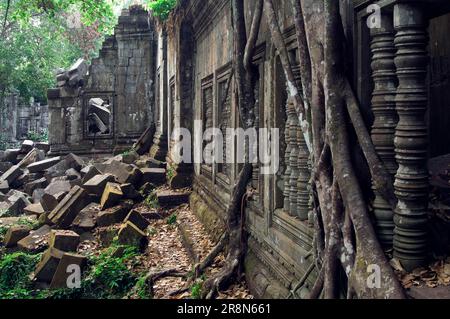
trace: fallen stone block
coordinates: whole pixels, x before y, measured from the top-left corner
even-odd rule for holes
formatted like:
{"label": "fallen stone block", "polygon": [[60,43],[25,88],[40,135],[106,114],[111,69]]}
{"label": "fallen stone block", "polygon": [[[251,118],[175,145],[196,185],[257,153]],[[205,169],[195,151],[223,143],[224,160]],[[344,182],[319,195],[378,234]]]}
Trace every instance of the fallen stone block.
{"label": "fallen stone block", "polygon": [[67,177],[69,181],[73,181],[79,179],[77,180],[81,180],[81,176],[79,172],[73,168],[71,168],[65,172],[65,174]]}
{"label": "fallen stone block", "polygon": [[17,246],[21,249],[27,252],[32,253],[41,252],[48,247],[48,239],[51,229],[49,225],[45,225],[35,231],[31,231],[29,235],[18,241]]}
{"label": "fallen stone block", "polygon": [[136,226],[142,231],[145,231],[148,227],[150,224],[148,220],[142,216],[139,212],[135,210],[131,210],[129,214],[127,216],[124,221],[124,223],[130,222]]}
{"label": "fallen stone block", "polygon": [[9,192],[10,189],[9,184],[7,181],[1,181],[0,179],[0,192],[5,193]]}
{"label": "fallen stone block", "polygon": [[30,152],[34,147],[34,142],[30,140],[26,140],[22,142],[20,150],[20,153],[24,153],[26,154]]}
{"label": "fallen stone block", "polygon": [[34,275],[34,279],[39,282],[51,283],[52,280],[55,274],[60,261],[65,253],[54,248],[49,248],[43,255],[35,270]]}
{"label": "fallen stone block", "polygon": [[17,225],[19,226],[14,226],[8,229],[8,230],[4,238],[4,244],[6,248],[11,248],[16,246],[18,242],[29,235],[31,230],[28,226],[22,225]]}
{"label": "fallen stone block", "polygon": [[80,236],[73,231],[67,230],[52,230],[50,234],[49,241],[49,246],[65,252],[72,252],[76,251],[78,246],[80,242]]}
{"label": "fallen stone block", "polygon": [[45,189],[37,189],[33,191],[32,198],[33,203],[40,203],[40,202],[42,198],[45,193]]}
{"label": "fallen stone block", "polygon": [[0,162],[0,171],[4,172],[3,173],[9,170],[13,165],[11,162]]}
{"label": "fallen stone block", "polygon": [[167,165],[167,163],[151,158],[145,158],[137,161],[136,160],[136,165],[140,168],[161,168],[165,169]]}
{"label": "fallen stone block", "polygon": [[96,236],[98,240],[102,247],[109,247],[116,237],[117,237],[120,226],[113,226],[111,227],[103,227],[98,229],[96,233]]}
{"label": "fallen stone block", "polygon": [[138,200],[142,199],[142,196],[136,189],[133,185],[128,183],[129,184],[122,184],[121,187],[123,193],[125,198],[127,199]]}
{"label": "fallen stone block", "polygon": [[9,210],[10,214],[13,216],[18,216],[24,213],[24,208],[32,204],[31,203],[25,194],[17,191],[10,196],[9,196],[7,201],[11,204]]}
{"label": "fallen stone block", "polygon": [[34,149],[30,151],[27,155],[22,158],[18,165],[18,166],[22,168],[25,168],[30,165],[38,161],[41,161],[45,159],[45,155],[43,151],[37,150],[39,149],[34,148]]}
{"label": "fallen stone block", "polygon": [[89,120],[93,122],[100,133],[104,134],[108,132],[109,130],[109,128],[107,124],[109,124],[109,121],[108,123],[104,123],[97,114],[93,113],[89,114]]}
{"label": "fallen stone block", "polygon": [[163,190],[165,191],[161,191],[157,192],[158,204],[159,202],[160,206],[167,207],[172,207],[181,205],[189,202],[189,198],[191,194],[192,193],[188,191],[184,192],[175,192],[171,190]]}
{"label": "fallen stone block", "polygon": [[122,154],[120,155],[122,158],[122,160],[121,161],[126,164],[133,164],[139,157],[139,155],[133,150],[130,151]]}
{"label": "fallen stone block", "polygon": [[143,155],[149,152],[151,147],[153,143],[153,139],[155,131],[155,127],[150,127],[146,129],[146,130],[137,141],[133,146],[133,149],[136,150],[137,154],[139,155]]}
{"label": "fallen stone block", "polygon": [[139,247],[142,251],[147,245],[148,241],[146,234],[142,231],[135,225],[129,221],[124,224],[121,227],[118,234],[118,239],[121,244],[126,245]]}
{"label": "fallen stone block", "polygon": [[72,223],[80,211],[88,205],[90,198],[85,190],[77,186],[75,186],[62,200],[49,215],[48,218],[56,225],[61,228],[65,229],[69,227]]}
{"label": "fallen stone block", "polygon": [[97,175],[92,178],[84,184],[83,183],[83,188],[90,194],[94,194],[98,196],[102,195],[107,184],[107,183],[115,181],[114,176],[109,174],[105,174],[107,175]]}
{"label": "fallen stone block", "polygon": [[102,211],[98,214],[97,219],[97,225],[100,227],[105,227],[109,226],[123,222],[133,205],[132,201],[125,201],[120,204],[116,206]]}
{"label": "fallen stone block", "polygon": [[77,269],[73,267],[77,267],[81,272],[87,263],[87,258],[81,255],[70,253],[64,253],[53,276],[52,280],[50,284],[50,289],[55,289],[72,288],[74,287],[70,285],[75,283],[71,282],[67,283],[71,276]]}
{"label": "fallen stone block", "polygon": [[7,149],[4,154],[4,161],[13,163],[13,164],[17,163],[17,156],[19,155],[20,151],[20,149]]}
{"label": "fallen stone block", "polygon": [[91,203],[82,210],[80,212],[75,219],[71,226],[77,233],[88,232],[92,230],[96,227],[97,222],[97,218],[101,209],[100,205],[96,203]]}
{"label": "fallen stone block", "polygon": [[64,158],[64,162],[68,165],[69,165],[69,168],[72,168],[78,171],[79,171],[86,165],[83,159],[80,157],[74,154],[70,153]]}
{"label": "fallen stone block", "polygon": [[37,162],[32,164],[27,167],[30,173],[31,172],[32,173],[41,172],[54,166],[60,162],[61,161],[61,157],[53,157],[55,158],[51,158],[41,161]]}
{"label": "fallen stone block", "polygon": [[45,213],[45,211],[40,203],[35,203],[37,204],[31,204],[24,208],[24,213],[27,215],[34,215],[38,217]]}
{"label": "fallen stone block", "polygon": [[108,107],[96,105],[91,105],[90,108],[90,112],[98,116],[98,117],[105,125],[109,125],[110,120],[111,116],[111,112]]}
{"label": "fallen stone block", "polygon": [[141,183],[142,185],[146,183],[151,183],[155,185],[161,185],[165,183],[166,181],[166,170],[162,168],[143,168],[145,169],[141,169],[142,174]]}
{"label": "fallen stone block", "polygon": [[71,189],[70,182],[66,180],[52,180],[49,185],[45,188],[45,192],[48,194],[53,195],[60,193],[69,192]]}
{"label": "fallen stone block", "polygon": [[83,185],[87,182],[94,177],[98,175],[102,175],[100,171],[94,166],[92,165],[90,165],[85,167],[81,170],[82,182]]}
{"label": "fallen stone block", "polygon": [[14,165],[9,169],[0,177],[0,181],[6,181],[10,184],[12,184],[16,179],[20,177],[23,173],[22,169],[17,165]]}
{"label": "fallen stone block", "polygon": [[34,191],[37,189],[45,189],[48,185],[46,178],[45,179],[44,177],[28,183],[24,186],[24,190],[28,195],[32,196]]}
{"label": "fallen stone block", "polygon": [[36,144],[35,142],[35,147],[40,150],[44,152],[44,153],[48,153],[50,151],[50,147],[49,143],[45,142],[37,142]]}
{"label": "fallen stone block", "polygon": [[59,203],[57,199],[56,199],[54,195],[51,195],[45,192],[40,201],[41,206],[43,207],[44,211],[48,213],[54,210],[58,204]]}
{"label": "fallen stone block", "polygon": [[113,206],[117,204],[123,196],[123,193],[121,189],[120,184],[112,183],[107,183],[104,190],[103,195],[102,194],[100,205],[101,203],[102,210],[113,207]]}
{"label": "fallen stone block", "polygon": [[132,165],[125,164],[118,161],[113,160],[107,165],[105,165],[103,173],[107,174],[111,174],[115,176],[117,181],[122,184],[130,183],[136,185],[138,184],[142,176],[142,172],[136,167]]}

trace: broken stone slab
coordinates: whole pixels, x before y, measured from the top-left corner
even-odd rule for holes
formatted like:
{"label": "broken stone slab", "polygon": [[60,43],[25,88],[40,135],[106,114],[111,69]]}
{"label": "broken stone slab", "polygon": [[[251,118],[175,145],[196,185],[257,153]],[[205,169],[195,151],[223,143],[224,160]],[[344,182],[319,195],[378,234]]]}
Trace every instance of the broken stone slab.
{"label": "broken stone slab", "polygon": [[84,208],[89,204],[90,198],[85,190],[78,186],[75,186],[62,200],[49,215],[48,217],[51,221],[54,224],[61,228],[65,229],[69,228],[72,223],[80,211]]}
{"label": "broken stone slab", "polygon": [[[123,184],[129,183],[137,185],[141,179],[142,173],[138,168],[132,165],[125,164],[115,160],[114,160],[103,166],[103,174],[111,174],[115,176],[118,183]],[[99,166],[95,166],[98,168],[102,171]]]}
{"label": "broken stone slab", "polygon": [[158,191],[157,194],[158,202],[160,206],[167,207],[172,207],[181,205],[189,202],[189,197],[190,199],[191,192],[188,191],[184,192],[175,192],[171,190],[166,190],[162,191]]}
{"label": "broken stone slab", "polygon": [[142,231],[144,232],[148,227],[150,224],[150,222],[145,218],[137,211],[135,210],[131,210],[129,214],[127,216],[124,221],[124,223],[130,222],[136,226]]}
{"label": "broken stone slab", "polygon": [[165,183],[166,181],[166,170],[162,168],[143,168],[145,169],[140,169],[142,173],[141,183],[142,185],[146,183],[151,183],[155,185],[161,185]]}
{"label": "broken stone slab", "polygon": [[9,202],[10,203],[9,212],[12,216],[18,216],[24,213],[24,208],[32,204],[24,193],[18,191],[14,191],[12,195],[8,197],[7,202]]}
{"label": "broken stone slab", "polygon": [[18,241],[17,246],[22,250],[31,253],[35,253],[43,251],[48,245],[48,239],[51,229],[49,225],[45,225],[35,231],[31,231],[29,235]]}
{"label": "broken stone slab", "polygon": [[96,236],[98,240],[102,247],[109,247],[116,237],[117,237],[119,229],[119,226],[113,226],[109,227],[103,227],[98,229],[96,233]]}
{"label": "broken stone slab", "polygon": [[18,166],[22,168],[25,168],[30,165],[38,161],[41,161],[45,159],[45,155],[43,151],[41,151],[36,148],[34,148],[28,153],[24,157],[19,163]]}
{"label": "broken stone slab", "polygon": [[77,233],[89,232],[95,228],[97,223],[97,218],[101,209],[100,205],[96,203],[91,203],[82,210],[80,212],[75,219],[71,226]]}
{"label": "broken stone slab", "polygon": [[41,206],[43,207],[44,211],[48,213],[55,209],[59,202],[58,201],[55,197],[54,195],[51,195],[45,192],[40,201]]}
{"label": "broken stone slab", "polygon": [[70,182],[66,180],[52,180],[50,184],[45,188],[45,193],[47,194],[54,195],[59,193],[68,192],[71,190]]}
{"label": "broken stone slab", "polygon": [[68,281],[73,273],[78,270],[82,271],[87,263],[87,258],[81,255],[72,253],[66,253],[62,257],[54,274],[50,284],[50,289],[54,289],[73,288],[68,284],[73,284],[72,282],[68,283]]}
{"label": "broken stone slab", "polygon": [[80,77],[84,77],[87,74],[88,68],[87,64],[85,60],[81,58],[82,59],[78,59],[67,71],[67,72],[69,76],[76,74],[80,76]]}
{"label": "broken stone slab", "polygon": [[79,179],[77,180],[81,180],[81,176],[79,172],[73,168],[71,168],[65,172],[65,174],[67,177],[69,181],[73,181]]}
{"label": "broken stone slab", "polygon": [[20,153],[24,153],[26,154],[33,150],[34,146],[35,145],[33,141],[29,140],[26,140],[22,142],[20,150]]}
{"label": "broken stone slab", "polygon": [[82,177],[82,181],[81,181],[83,185],[89,181],[91,179],[97,175],[102,175],[100,171],[93,165],[91,165],[84,167],[80,172]]}
{"label": "broken stone slab", "polygon": [[90,107],[90,111],[92,115],[96,114],[103,124],[107,126],[110,124],[111,112],[108,107],[96,105],[91,105]]}
{"label": "broken stone slab", "polygon": [[125,201],[120,204],[116,206],[102,211],[98,214],[97,219],[97,225],[100,227],[105,227],[109,226],[123,222],[133,205],[133,201]]}
{"label": "broken stone slab", "polygon": [[106,186],[108,182],[114,182],[115,180],[114,176],[109,174],[104,174],[106,175],[97,175],[92,178],[84,184],[83,183],[83,188],[90,194],[95,194],[93,195],[101,196],[103,193]]}
{"label": "broken stone slab", "polygon": [[35,203],[37,204],[31,204],[24,208],[24,213],[27,215],[34,215],[38,217],[45,213],[45,211],[40,203]]}
{"label": "broken stone slab", "polygon": [[154,127],[150,127],[146,129],[146,130],[137,141],[133,146],[133,148],[137,153],[139,155],[143,155],[149,152],[151,147],[153,143],[153,139],[155,131]]}
{"label": "broken stone slab", "polygon": [[121,189],[120,184],[112,183],[111,184],[110,182],[106,184],[101,200],[100,205],[101,203],[102,210],[110,208],[117,204],[123,196],[123,193]]}
{"label": "broken stone slab", "polygon": [[10,162],[14,164],[17,163],[17,158],[20,153],[20,149],[7,149],[4,154],[4,161],[6,162]]}
{"label": "broken stone slab", "polygon": [[121,187],[123,193],[125,198],[127,199],[138,200],[142,199],[142,196],[136,189],[132,184],[128,183],[126,184],[122,184]]}
{"label": "broken stone slab", "polygon": [[5,172],[9,170],[13,165],[11,162],[0,162],[0,171],[4,173]]}
{"label": "broken stone slab", "polygon": [[54,248],[49,248],[43,255],[35,270],[34,275],[34,279],[39,282],[51,283],[60,261],[65,253]]}
{"label": "broken stone slab", "polygon": [[33,203],[40,203],[40,202],[42,198],[45,193],[45,189],[37,189],[33,191],[32,198]]}
{"label": "broken stone slab", "polygon": [[4,181],[0,180],[0,192],[5,193],[9,192],[10,189],[9,184],[7,181]]}
{"label": "broken stone slab", "polygon": [[49,241],[49,246],[65,252],[72,252],[76,251],[78,246],[80,242],[80,236],[73,231],[67,230],[52,230],[50,234]]}
{"label": "broken stone slab", "polygon": [[49,143],[45,142],[37,142],[36,144],[35,142],[35,147],[39,150],[43,151],[44,153],[48,153],[50,151],[50,147]]}
{"label": "broken stone slab", "polygon": [[92,122],[89,122],[96,126],[94,127],[93,130],[95,130],[95,127],[97,128],[99,133],[103,134],[107,133],[109,130],[109,123],[104,123],[97,114],[93,113],[89,114],[89,120]]}
{"label": "broken stone slab", "polygon": [[148,240],[146,234],[142,231],[135,225],[129,221],[128,221],[122,225],[119,231],[118,236],[119,243],[123,245],[135,246],[140,248],[142,251],[147,246]]}
{"label": "broken stone slab", "polygon": [[45,189],[48,185],[47,179],[43,177],[32,182],[28,183],[24,186],[24,190],[28,195],[32,196],[34,191],[37,189]]}
{"label": "broken stone slab", "polygon": [[18,226],[13,226],[9,228],[4,238],[4,244],[6,248],[11,248],[16,246],[18,242],[29,235],[31,230],[30,227],[23,225],[16,225]]}
{"label": "broken stone slab", "polygon": [[17,165],[14,165],[9,169],[0,177],[0,181],[6,181],[10,184],[12,184],[16,179],[20,177],[23,173],[22,169]]}
{"label": "broken stone slab", "polygon": [[121,160],[123,163],[131,165],[132,164],[139,158],[139,155],[133,150],[126,152],[120,155],[122,158]]}
{"label": "broken stone slab", "polygon": [[37,162],[32,164],[27,167],[30,173],[32,173],[41,172],[54,166],[60,162],[61,161],[61,157],[53,157],[55,158],[51,158],[41,161]]}
{"label": "broken stone slab", "polygon": [[69,154],[63,158],[60,162],[50,168],[49,167],[46,171],[45,176],[50,182],[53,178],[58,177],[60,177],[65,176],[65,172],[70,169],[73,168],[78,171],[80,171],[84,165],[85,165],[83,160],[79,157],[73,154]]}
{"label": "broken stone slab", "polygon": [[98,106],[103,106],[105,103],[103,99],[99,98],[91,98],[89,101],[89,106],[97,105]]}
{"label": "broken stone slab", "polygon": [[155,159],[151,158],[144,158],[136,161],[136,165],[140,168],[163,168],[165,169],[167,165],[165,162],[159,161]]}

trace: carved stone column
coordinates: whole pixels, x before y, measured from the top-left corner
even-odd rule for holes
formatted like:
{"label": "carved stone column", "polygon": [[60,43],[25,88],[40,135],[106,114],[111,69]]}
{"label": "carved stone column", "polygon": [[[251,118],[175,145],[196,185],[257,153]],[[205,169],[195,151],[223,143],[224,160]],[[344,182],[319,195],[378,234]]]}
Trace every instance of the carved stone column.
{"label": "carved stone column", "polygon": [[[299,175],[298,164],[299,151],[298,144],[298,132],[300,129],[300,124],[297,117],[294,113],[292,116],[292,120],[290,124],[290,132],[291,150],[290,154],[289,163],[291,169],[290,182],[289,181],[290,189],[290,214],[293,216],[297,216],[298,190],[298,179]],[[291,110],[293,107],[290,102]]]}
{"label": "carved stone column", "polygon": [[290,160],[290,156],[292,147],[291,134],[290,136],[291,128],[290,128],[293,118],[293,105],[288,101],[286,105],[286,111],[287,117],[285,127],[285,140],[286,146],[285,155],[284,159],[285,159],[286,168],[284,176],[284,189],[283,193],[284,197],[284,212],[290,212],[290,179],[291,171]]}
{"label": "carved stone column", "polygon": [[[395,33],[393,27],[392,14],[383,13],[381,21],[381,27],[371,29],[371,33],[372,39],[371,43],[372,59],[372,76],[374,83],[374,90],[372,96],[372,109],[374,117],[374,121],[371,133],[373,143],[378,154],[392,177],[396,174],[398,167],[395,157],[395,147],[394,143],[395,131],[398,120],[395,103],[397,80],[394,60],[396,50],[394,44],[394,37]],[[377,234],[381,243],[384,248],[388,249],[392,248],[394,231],[393,211],[390,205],[373,186],[375,198],[373,203]]]}
{"label": "carved stone column", "polygon": [[427,107],[427,89],[426,82],[428,57],[427,56],[427,22],[424,16],[423,9],[417,4],[395,4],[394,11],[395,43],[397,50],[395,61],[399,83],[396,98],[396,105],[399,116],[399,122],[396,129],[395,145],[396,149],[396,157],[399,167],[395,181],[395,188],[398,199],[398,204],[395,211],[394,256],[399,259],[405,269],[410,270],[420,266],[425,262],[427,249],[427,220],[428,198],[427,143],[427,127],[424,118]]}

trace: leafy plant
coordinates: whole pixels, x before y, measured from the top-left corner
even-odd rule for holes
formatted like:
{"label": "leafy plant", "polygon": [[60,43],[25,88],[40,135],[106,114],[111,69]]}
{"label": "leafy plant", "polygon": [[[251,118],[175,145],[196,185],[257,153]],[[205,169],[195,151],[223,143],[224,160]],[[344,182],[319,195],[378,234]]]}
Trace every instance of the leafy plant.
{"label": "leafy plant", "polygon": [[191,297],[194,299],[201,299],[202,291],[202,284],[204,284],[200,281],[198,281],[192,285],[191,290]]}
{"label": "leafy plant", "polygon": [[28,135],[28,139],[33,141],[34,142],[48,142],[48,130],[45,130],[39,133],[31,132]]}
{"label": "leafy plant", "polygon": [[30,273],[34,270],[41,257],[40,253],[36,255],[31,255],[21,252],[11,254],[7,254],[3,256],[0,262],[0,299],[29,299],[37,296],[31,292],[31,281],[29,277]]}
{"label": "leafy plant", "polygon": [[147,207],[151,209],[155,209],[159,208],[159,204],[156,192],[154,191],[149,195],[148,195],[144,201],[144,203]]}
{"label": "leafy plant", "polygon": [[136,284],[135,289],[137,296],[141,299],[152,299],[152,297],[149,290],[146,279],[147,279],[145,275],[140,277]]}
{"label": "leafy plant", "polygon": [[169,225],[174,225],[177,221],[177,216],[176,214],[172,214],[169,218],[168,216],[167,223]]}
{"label": "leafy plant", "polygon": [[174,177],[176,173],[175,169],[171,166],[169,166],[167,170],[166,177],[167,175],[167,180],[170,181],[171,181],[173,177]]}
{"label": "leafy plant", "polygon": [[164,21],[165,20],[169,17],[170,13],[176,6],[178,2],[177,0],[151,0],[147,3],[154,16]]}

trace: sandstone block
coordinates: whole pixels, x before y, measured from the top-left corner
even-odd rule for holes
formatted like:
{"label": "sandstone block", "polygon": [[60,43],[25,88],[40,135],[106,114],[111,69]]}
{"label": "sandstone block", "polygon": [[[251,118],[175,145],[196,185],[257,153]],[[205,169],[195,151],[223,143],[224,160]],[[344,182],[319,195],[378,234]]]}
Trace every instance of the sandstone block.
{"label": "sandstone block", "polygon": [[148,227],[150,224],[148,220],[142,216],[139,212],[135,210],[131,210],[129,214],[127,216],[124,221],[124,223],[130,222],[136,226],[142,231],[144,232]]}
{"label": "sandstone block", "polygon": [[84,184],[83,183],[83,188],[90,194],[94,194],[100,196],[102,195],[107,184],[107,183],[114,182],[114,176],[109,174],[105,174],[107,175],[97,175],[92,178]]}
{"label": "sandstone block", "polygon": [[41,161],[37,162],[32,164],[27,167],[29,171],[29,172],[33,173],[37,172],[41,172],[54,166],[60,162],[61,161],[61,157],[54,157],[56,158],[51,158]]}
{"label": "sandstone block", "polygon": [[49,241],[49,246],[65,252],[71,252],[76,251],[78,246],[80,242],[80,236],[76,233],[72,231],[66,230],[52,230],[50,234]]}
{"label": "sandstone block", "polygon": [[72,223],[80,211],[88,205],[90,198],[85,190],[77,186],[75,186],[62,200],[49,215],[48,218],[56,225],[60,227],[65,229],[69,227]]}
{"label": "sandstone block", "polygon": [[8,229],[8,230],[4,238],[4,246],[8,248],[15,247],[19,241],[26,237],[30,234],[31,229],[27,226],[21,225],[17,225],[19,226],[14,226]]}
{"label": "sandstone block", "polygon": [[109,208],[110,208],[117,204],[123,196],[123,193],[121,189],[120,184],[112,183],[107,183],[104,190],[101,200],[101,206],[103,210]]}

